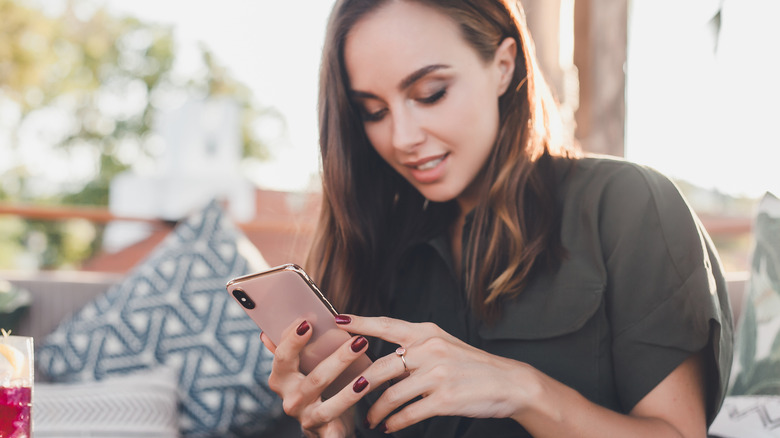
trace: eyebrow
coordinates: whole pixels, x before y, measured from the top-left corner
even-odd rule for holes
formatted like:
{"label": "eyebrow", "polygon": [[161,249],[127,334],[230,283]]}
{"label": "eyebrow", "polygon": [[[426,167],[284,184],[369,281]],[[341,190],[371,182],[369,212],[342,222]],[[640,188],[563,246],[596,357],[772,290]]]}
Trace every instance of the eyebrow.
{"label": "eyebrow", "polygon": [[[443,64],[433,64],[421,68],[413,72],[404,78],[399,84],[398,89],[401,91],[405,90],[412,86],[413,84],[432,72],[443,69],[449,68],[450,66]],[[371,93],[356,90],[352,90],[352,95],[356,98],[370,98],[375,99],[378,97]]]}

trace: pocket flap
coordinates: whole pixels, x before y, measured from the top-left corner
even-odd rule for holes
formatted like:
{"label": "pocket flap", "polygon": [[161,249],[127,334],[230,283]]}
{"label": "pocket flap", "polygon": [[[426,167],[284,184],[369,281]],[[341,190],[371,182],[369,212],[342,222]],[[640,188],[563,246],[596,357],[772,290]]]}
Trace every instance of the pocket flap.
{"label": "pocket flap", "polygon": [[[502,317],[492,325],[482,324],[479,328],[479,335],[486,340],[513,339],[523,339],[528,340],[550,338],[571,333],[583,327],[588,320],[594,315],[602,303],[605,285],[602,281],[567,275],[563,266],[557,275],[545,275],[533,282],[515,298],[507,300],[501,308]],[[552,277],[565,281],[552,281]]]}

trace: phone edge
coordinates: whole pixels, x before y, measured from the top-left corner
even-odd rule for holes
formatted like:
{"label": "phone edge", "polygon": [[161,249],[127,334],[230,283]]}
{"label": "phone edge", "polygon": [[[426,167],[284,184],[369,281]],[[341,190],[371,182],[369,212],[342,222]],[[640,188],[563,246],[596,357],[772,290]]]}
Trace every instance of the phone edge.
{"label": "phone edge", "polygon": [[226,285],[226,289],[229,293],[230,286],[246,280],[280,271],[290,271],[295,273],[301,277],[315,294],[319,300],[323,303],[333,316],[339,315],[338,311],[335,308],[328,300],[310,277],[299,265],[292,263],[287,263],[263,271],[242,276],[229,280]]}

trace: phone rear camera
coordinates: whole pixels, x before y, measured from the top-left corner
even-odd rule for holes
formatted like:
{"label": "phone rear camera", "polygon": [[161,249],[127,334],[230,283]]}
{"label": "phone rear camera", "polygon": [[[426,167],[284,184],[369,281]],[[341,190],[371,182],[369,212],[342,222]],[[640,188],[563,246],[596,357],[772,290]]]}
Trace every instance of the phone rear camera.
{"label": "phone rear camera", "polygon": [[235,289],[232,293],[233,295],[239,302],[242,306],[248,309],[254,309],[256,306],[255,302],[241,289]]}

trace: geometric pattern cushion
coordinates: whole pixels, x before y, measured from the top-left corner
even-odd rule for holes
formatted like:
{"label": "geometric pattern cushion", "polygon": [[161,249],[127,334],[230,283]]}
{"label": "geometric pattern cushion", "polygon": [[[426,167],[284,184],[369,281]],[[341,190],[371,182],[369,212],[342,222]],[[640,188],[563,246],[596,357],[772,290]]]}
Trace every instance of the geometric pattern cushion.
{"label": "geometric pattern cushion", "polygon": [[710,428],[708,436],[722,438],[763,438],[780,437],[780,396],[727,396],[722,407]]}
{"label": "geometric pattern cushion", "polygon": [[729,395],[780,395],[780,199],[767,192],[759,204],[753,229],[755,244],[752,257],[750,276],[746,291],[740,323],[736,331],[736,348]]}
{"label": "geometric pattern cushion", "polygon": [[226,282],[232,278],[268,268],[259,252],[230,220],[216,201],[211,201],[205,208],[182,221],[147,258],[131,271],[127,277],[65,321],[39,345],[35,357],[39,370],[53,382],[76,382],[97,381],[113,376],[123,375],[163,365],[175,371],[179,402],[179,429],[182,437],[247,437],[259,434],[281,415],[281,401],[266,385],[273,356],[261,344],[258,328],[226,291]]}
{"label": "geometric pattern cushion", "polygon": [[107,378],[99,382],[73,383],[35,383],[34,432],[36,438],[55,437],[120,437],[124,438],[139,437],[174,438],[178,436],[177,388],[175,374],[167,368],[157,368],[149,371],[135,373],[125,376]]}

